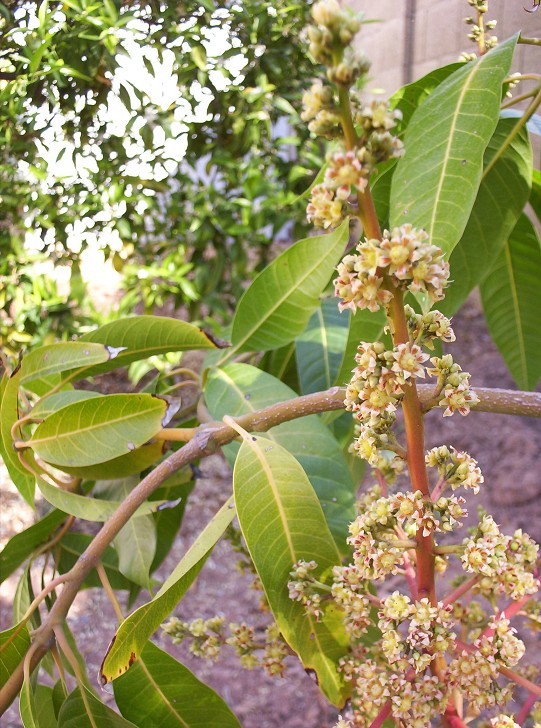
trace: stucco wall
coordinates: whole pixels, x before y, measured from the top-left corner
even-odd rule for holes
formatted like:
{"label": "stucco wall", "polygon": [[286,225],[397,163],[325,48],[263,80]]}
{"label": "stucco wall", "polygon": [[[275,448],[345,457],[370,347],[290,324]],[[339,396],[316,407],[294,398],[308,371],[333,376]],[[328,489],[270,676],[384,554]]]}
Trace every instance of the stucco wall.
{"label": "stucco wall", "polygon": [[[406,76],[406,25],[412,34],[411,80],[415,80],[434,68],[457,60],[462,51],[474,51],[474,46],[467,38],[468,28],[463,21],[466,16],[475,14],[466,0],[351,0],[348,4],[356,11],[362,11],[367,19],[379,18],[383,22],[365,25],[358,37],[358,44],[372,61],[372,87],[384,88],[386,97],[408,80]],[[489,0],[489,11],[484,18],[497,20],[498,24],[494,32],[501,41],[519,30],[526,36],[541,37],[541,8],[535,13],[527,13],[524,8],[532,8],[532,0]],[[517,51],[514,70],[528,71],[541,73],[541,47],[520,46]],[[413,19],[407,20],[408,12]]]}

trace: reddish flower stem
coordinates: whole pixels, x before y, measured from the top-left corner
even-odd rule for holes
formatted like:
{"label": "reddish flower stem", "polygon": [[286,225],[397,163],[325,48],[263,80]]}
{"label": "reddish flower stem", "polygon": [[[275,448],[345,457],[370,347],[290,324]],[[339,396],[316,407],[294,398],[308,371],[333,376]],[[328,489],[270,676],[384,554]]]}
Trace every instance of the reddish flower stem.
{"label": "reddish flower stem", "polygon": [[522,726],[524,725],[530,713],[533,706],[539,699],[537,696],[532,693],[530,693],[523,704],[520,710],[515,717],[515,722]]}
{"label": "reddish flower stem", "polygon": [[390,700],[387,700],[375,719],[370,725],[370,728],[381,728],[386,720],[391,714],[391,709],[392,705]]}

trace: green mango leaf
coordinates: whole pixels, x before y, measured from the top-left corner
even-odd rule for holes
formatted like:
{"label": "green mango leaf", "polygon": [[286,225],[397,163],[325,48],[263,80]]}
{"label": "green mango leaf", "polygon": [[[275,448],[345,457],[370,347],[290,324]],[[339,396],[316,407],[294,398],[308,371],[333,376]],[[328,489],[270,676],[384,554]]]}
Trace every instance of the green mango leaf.
{"label": "green mango leaf", "polygon": [[382,228],[385,229],[389,227],[390,196],[393,176],[397,160],[393,159],[390,163],[383,165],[376,176],[371,179],[371,192],[378,220]]}
{"label": "green mango leaf", "polygon": [[47,542],[66,518],[66,514],[58,510],[53,510],[41,520],[23,531],[14,535],[6,544],[0,554],[0,583],[10,576],[36,549]]}
{"label": "green mango leaf", "polygon": [[221,697],[209,687],[202,682],[182,664],[150,642],[147,642],[139,658],[128,672],[114,681],[115,702],[123,716],[137,723],[144,714],[145,728],[165,728],[169,726],[181,726],[185,728],[240,728],[240,723]]}
{"label": "green mango leaf", "polygon": [[540,224],[541,224],[541,171],[537,169],[532,169],[532,187],[529,202]]}
{"label": "green mango leaf", "polygon": [[63,471],[86,480],[95,480],[118,479],[123,477],[140,473],[159,461],[166,449],[166,444],[163,440],[145,444],[131,452],[95,465],[79,467],[60,466]]}
{"label": "green mango leaf", "polygon": [[[13,603],[12,607],[13,613],[13,623],[16,624],[22,621],[26,614],[34,597],[28,565],[23,571],[18,581],[13,598]],[[33,623],[32,626],[37,626],[34,622],[38,614],[35,612],[31,619]]]}
{"label": "green mango leaf", "polygon": [[163,428],[168,406],[166,400],[147,394],[110,394],[73,403],[50,415],[37,427],[27,444],[44,461],[54,465],[75,467],[95,465],[131,452],[148,441]]}
{"label": "green mango leaf", "polygon": [[104,704],[91,692],[85,686],[80,686],[71,693],[61,707],[58,717],[58,725],[64,728],[98,728],[137,728],[137,725],[120,716]]}
{"label": "green mango leaf", "polygon": [[[105,522],[117,509],[121,505],[122,501],[103,500],[70,492],[49,483],[42,478],[37,478],[37,484],[45,500],[58,509],[83,520],[98,522]],[[132,518],[143,516],[153,512],[162,505],[164,501],[147,501],[137,509]]]}
{"label": "green mango leaf", "polygon": [[484,160],[485,169],[471,215],[461,238],[450,257],[451,284],[446,291],[446,298],[436,307],[447,315],[451,315],[458,310],[472,289],[488,275],[492,265],[514,227],[529,197],[532,161],[532,151],[527,132],[523,129],[491,167],[491,161],[500,151],[514,125],[509,119],[501,119],[485,153]]}
{"label": "green mango leaf", "polygon": [[464,65],[438,86],[414,112],[404,138],[405,154],[397,163],[392,182],[390,222],[392,227],[408,222],[427,231],[432,242],[449,255],[462,236],[477,194],[482,174],[484,153],[498,122],[503,79],[508,75],[518,34],[477,59]]}
{"label": "green mango leaf", "polygon": [[[356,490],[340,447],[328,429],[315,414],[283,423],[270,429],[266,436],[287,449],[299,462],[308,476],[323,509],[327,523],[341,552],[347,553],[346,539],[348,523],[355,518],[354,494]],[[294,398],[295,393],[273,377],[248,364],[234,363],[219,369],[210,369],[205,390],[205,398],[211,415],[219,421],[226,413],[234,417],[253,412],[278,402]],[[235,442],[223,448],[227,458],[232,465],[238,446]]]}
{"label": "green mango leaf", "polygon": [[79,338],[79,341],[94,342],[117,348],[125,346],[125,350],[119,352],[115,359],[84,371],[84,377],[92,376],[129,364],[135,361],[170,352],[176,352],[195,349],[215,349],[216,345],[211,336],[192,324],[168,317],[144,315],[126,318],[109,323]]}
{"label": "green mango leaf", "polygon": [[21,366],[21,384],[62,372],[69,371],[75,369],[97,365],[115,358],[118,352],[117,350],[103,345],[76,341],[48,345],[35,349],[24,356]]}
{"label": "green mango leaf", "polygon": [[23,659],[30,645],[30,634],[26,623],[19,623],[7,630],[0,632],[0,688],[4,686],[10,676]]}
{"label": "green mango leaf", "polygon": [[19,706],[21,718],[24,728],[57,728],[58,724],[55,712],[53,698],[53,688],[40,684],[39,683],[33,691],[30,681],[25,680],[21,692],[19,702]]}
{"label": "green mango leaf", "polygon": [[299,390],[299,386],[296,362],[296,348],[295,341],[283,347],[265,353],[258,363],[258,367],[264,371],[282,381],[295,391]]}
{"label": "green mango leaf", "polygon": [[385,312],[381,309],[377,312],[372,312],[365,310],[357,310],[354,315],[350,315],[349,320],[349,330],[341,364],[334,383],[339,386],[343,386],[349,382],[351,378],[351,372],[356,367],[355,357],[360,341],[373,342],[380,340],[384,340],[384,329],[387,324]]}
{"label": "green mango leaf", "polygon": [[[55,551],[57,566],[59,573],[66,573],[71,569],[93,540],[93,536],[79,533],[67,533],[62,538]],[[134,584],[126,578],[120,571],[118,565],[118,557],[113,548],[108,547],[100,559],[112,587],[116,590],[130,590]],[[94,568],[86,577],[80,588],[102,588],[102,582]]]}
{"label": "green mango leaf", "polygon": [[296,340],[296,355],[298,374],[302,395],[327,389],[333,386],[340,367],[348,335],[349,321],[347,316],[340,314],[336,298],[330,298],[322,301],[321,305],[311,317],[305,330]]}
{"label": "green mango leaf", "polygon": [[235,503],[241,529],[277,624],[286,641],[299,656],[305,668],[315,670],[320,688],[331,703],[341,707],[348,696],[348,689],[338,668],[338,660],[347,653],[349,641],[342,622],[342,615],[331,601],[317,622],[314,616],[306,614],[303,605],[289,598],[287,583],[291,580],[290,571],[298,560],[315,560],[318,565],[316,578],[341,563],[341,558],[325,520],[321,506],[305,473],[295,458],[274,441],[263,437],[249,435],[244,437],[235,464],[233,476]]}
{"label": "green mango leaf", "polygon": [[522,214],[485,280],[481,283],[481,292],[484,311],[490,333],[518,386],[522,389],[533,390],[541,377],[541,358],[539,313],[541,309],[541,244],[538,234],[529,219]]}
{"label": "green mango leaf", "polygon": [[4,375],[1,380],[0,389],[1,400],[0,405],[0,454],[12,480],[20,494],[30,506],[34,509],[34,496],[35,490],[34,477],[21,463],[17,453],[13,448],[13,442],[11,434],[11,428],[19,418],[18,394],[20,382],[21,371],[18,367],[10,376]]}
{"label": "green mango leaf", "polygon": [[[157,538],[155,525],[151,514],[137,519],[130,519],[122,528],[112,541],[118,557],[119,570],[127,579],[144,588],[150,589],[150,568],[155,555]],[[96,483],[94,490],[103,497],[125,499],[138,482],[138,478],[127,477],[120,479]]]}
{"label": "green mango leaf", "polygon": [[151,499],[162,500],[166,502],[174,502],[181,501],[173,508],[164,508],[151,514],[155,524],[157,536],[156,552],[151,567],[151,572],[155,571],[161,564],[169,552],[172,546],[181,525],[188,498],[195,485],[195,481],[191,470],[187,468],[176,473],[165,481],[161,487],[152,494]]}
{"label": "green mango leaf", "polygon": [[102,396],[98,392],[83,390],[70,389],[54,393],[49,396],[40,399],[32,409],[31,413],[33,417],[42,419],[70,404]]}
{"label": "green mango leaf", "polygon": [[415,111],[422,102],[426,100],[435,89],[455,72],[464,66],[464,62],[455,62],[439,68],[435,69],[419,79],[398,89],[391,97],[389,101],[391,108],[401,110],[402,117],[398,124],[399,131],[403,130],[407,128]]}
{"label": "green mango leaf", "polygon": [[140,655],[150,637],[179,602],[195,579],[213,548],[235,516],[234,502],[231,496],[202,531],[153,599],[136,610],[123,621],[108,649],[100,670],[100,679],[103,684],[113,681],[128,670]]}
{"label": "green mango leaf", "polygon": [[347,243],[349,234],[349,221],[345,220],[335,232],[302,240],[296,243],[282,253],[259,274],[240,299],[233,323],[232,334],[232,347],[221,361],[228,359],[232,354],[247,351],[264,351],[279,348],[290,342],[303,331],[310,317],[319,305],[319,297],[324,290]]}

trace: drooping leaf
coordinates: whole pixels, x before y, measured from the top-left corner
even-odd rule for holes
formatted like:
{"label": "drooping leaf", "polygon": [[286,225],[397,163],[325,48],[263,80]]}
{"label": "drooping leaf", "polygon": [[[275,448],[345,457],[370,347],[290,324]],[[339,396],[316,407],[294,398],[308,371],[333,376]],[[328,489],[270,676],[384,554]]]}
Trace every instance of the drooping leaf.
{"label": "drooping leaf", "polygon": [[145,443],[161,430],[168,405],[165,400],[146,394],[111,394],[73,403],[50,415],[36,428],[28,444],[41,459],[54,465],[75,467],[95,465],[131,452]]}
{"label": "drooping leaf", "polygon": [[0,554],[0,584],[9,576],[40,546],[48,541],[66,517],[65,513],[55,509],[38,522],[21,532],[14,535],[6,544]]}
{"label": "drooping leaf", "polygon": [[[23,571],[18,581],[13,598],[13,623],[16,624],[22,621],[26,614],[34,597],[29,571],[28,565]],[[35,612],[33,616],[37,616]]]}
{"label": "drooping leaf", "polygon": [[[341,551],[346,552],[347,525],[354,517],[354,486],[340,447],[328,429],[315,414],[280,424],[270,429],[267,436],[287,449],[299,462],[307,474],[321,504],[329,527]],[[210,369],[205,391],[207,405],[214,419],[221,419],[226,413],[234,417],[253,412],[277,402],[289,400],[296,395],[293,391],[270,375],[246,364],[234,363],[219,369]],[[235,442],[223,448],[231,465],[239,446]]]}
{"label": "drooping leaf", "polygon": [[533,389],[541,376],[541,356],[539,314],[541,310],[541,245],[537,232],[528,218],[523,213],[481,286],[483,306],[489,330],[509,369],[518,386],[522,389]]}
{"label": "drooping leaf", "polygon": [[[37,484],[44,498],[52,505],[60,510],[83,520],[99,522],[105,522],[121,504],[122,501],[115,501],[103,500],[70,492],[49,483],[44,478],[37,478]],[[155,511],[164,501],[147,501],[137,509],[132,518],[146,515]]]}
{"label": "drooping leaf", "polygon": [[145,728],[162,728],[177,726],[184,728],[240,728],[240,723],[220,696],[197,678],[182,664],[150,642],[147,642],[139,658],[128,672],[114,681],[115,700],[123,716],[139,724],[144,714]]}
{"label": "drooping leaf", "polygon": [[36,379],[41,379],[57,373],[100,364],[115,358],[117,351],[101,344],[77,342],[66,342],[48,345],[32,350],[22,359],[20,384],[24,384]]}
{"label": "drooping leaf", "polygon": [[503,79],[508,74],[518,36],[515,35],[480,58],[463,66],[437,87],[414,112],[404,138],[405,154],[399,161],[394,172],[391,194],[390,224],[394,227],[405,222],[426,229],[432,242],[449,255],[461,237],[473,206],[481,179],[484,153],[498,122]]}
{"label": "drooping leaf", "polygon": [[98,728],[137,728],[137,725],[120,716],[104,704],[86,687],[82,686],[77,688],[71,693],[61,707],[58,718],[58,725],[64,728]]}
{"label": "drooping leaf", "polygon": [[[351,378],[351,372],[356,365],[354,357],[357,352],[357,348],[361,341],[373,342],[383,339],[384,333],[384,329],[387,323],[385,313],[382,309],[374,313],[365,309],[356,311],[354,315],[350,315],[349,320],[349,330],[342,360],[339,371],[335,380],[335,384],[339,386],[344,386]],[[345,311],[342,315],[346,315]]]}
{"label": "drooping leaf", "polygon": [[338,308],[336,298],[324,299],[320,306],[311,317],[305,330],[296,340],[296,354],[298,374],[302,395],[327,389],[333,386],[341,364],[344,349],[348,336],[349,317],[341,314]]}
{"label": "drooping leaf", "polygon": [[347,651],[348,639],[342,621],[342,616],[332,601],[317,622],[313,615],[306,615],[303,605],[290,599],[287,586],[293,566],[300,559],[317,561],[318,567],[314,574],[319,578],[341,562],[341,558],[325,520],[321,506],[305,473],[295,458],[277,443],[267,438],[249,435],[244,437],[235,464],[233,477],[235,501],[241,530],[263,586],[272,611],[283,636],[300,658],[306,668],[315,670],[320,688],[332,704],[342,706],[348,696],[348,689],[338,669],[338,661]]}
{"label": "drooping leaf", "polygon": [[233,323],[232,334],[233,348],[227,352],[227,359],[234,352],[269,350],[286,345],[303,331],[310,317],[319,305],[319,298],[328,282],[348,240],[349,223],[346,219],[337,230],[327,235],[322,235],[299,241],[285,251],[260,273],[244,294],[239,302]]}
{"label": "drooping leaf", "polygon": [[53,700],[53,690],[51,687],[39,684],[33,689],[29,681],[25,680],[21,692],[19,702],[19,706],[21,718],[24,728],[57,728],[58,724],[55,712]]}
{"label": "drooping leaf", "polygon": [[26,624],[19,623],[7,630],[0,632],[0,687],[4,686],[10,676],[23,659],[30,645],[30,636],[28,628]]}
{"label": "drooping leaf", "polygon": [[[156,528],[151,514],[135,519],[131,518],[122,528],[114,538],[113,545],[118,556],[119,570],[127,579],[144,588],[150,589],[150,568],[156,551]],[[133,476],[115,480],[106,481],[100,484],[96,482],[95,489],[102,497],[108,498],[125,499],[139,480]],[[98,490],[98,485],[102,486]]]}
{"label": "drooping leaf", "polygon": [[80,337],[79,341],[94,342],[114,347],[125,347],[114,360],[84,371],[84,377],[92,376],[121,366],[125,366],[135,361],[166,353],[197,349],[213,349],[217,347],[210,336],[196,326],[173,318],[148,315],[142,315],[114,321]]}
{"label": "drooping leaf", "polygon": [[153,599],[139,608],[123,621],[108,649],[100,670],[100,679],[104,684],[112,681],[127,671],[141,653],[150,637],[169,614],[184,595],[197,576],[215,545],[233,519],[235,512],[233,499],[229,498],[197,538]]}
{"label": "drooping leaf", "polygon": [[76,467],[62,466],[63,471],[86,480],[95,480],[116,479],[140,473],[159,461],[165,450],[165,442],[160,441],[145,443],[145,444],[128,453],[107,461],[88,466]]}
{"label": "drooping leaf", "polygon": [[19,368],[8,378],[7,373],[2,377],[0,391],[1,396],[0,407],[0,453],[10,476],[18,491],[29,505],[34,509],[34,495],[35,489],[33,476],[21,463],[16,452],[13,448],[13,442],[10,430],[19,418],[18,394],[21,374]]}
{"label": "drooping leaf", "polygon": [[514,125],[509,119],[501,119],[485,153],[484,160],[485,169],[471,215],[461,238],[450,257],[451,284],[447,290],[445,299],[436,307],[447,315],[451,315],[462,305],[470,291],[484,279],[516,223],[528,199],[530,188],[532,152],[527,133],[523,130],[489,169],[490,162],[500,151]]}

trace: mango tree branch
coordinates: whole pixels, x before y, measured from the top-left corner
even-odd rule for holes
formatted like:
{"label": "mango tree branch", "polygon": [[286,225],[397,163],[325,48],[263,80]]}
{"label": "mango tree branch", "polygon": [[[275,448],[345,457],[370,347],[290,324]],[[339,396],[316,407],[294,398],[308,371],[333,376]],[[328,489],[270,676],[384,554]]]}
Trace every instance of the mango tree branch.
{"label": "mango tree branch", "polygon": [[[212,454],[218,448],[233,440],[237,435],[234,429],[220,422],[212,422],[194,429],[193,436],[187,444],[172,454],[160,464],[135,487],[103,527],[70,571],[63,575],[64,585],[50,612],[34,635],[30,665],[33,670],[41,659],[55,643],[55,630],[64,620],[85,578],[99,563],[103,553],[123,526],[127,523],[137,509],[169,476],[190,463]],[[264,431],[283,422],[309,415],[343,408],[345,388],[335,387],[325,391],[300,397],[270,406],[262,410],[236,418],[236,422],[247,431]],[[541,417],[541,394],[487,389],[475,389],[480,401],[474,410]],[[23,681],[23,662],[21,662],[0,691],[0,715],[4,712],[18,694]],[[421,402],[425,410],[438,405],[431,401],[433,386],[421,384],[418,388]]]}

